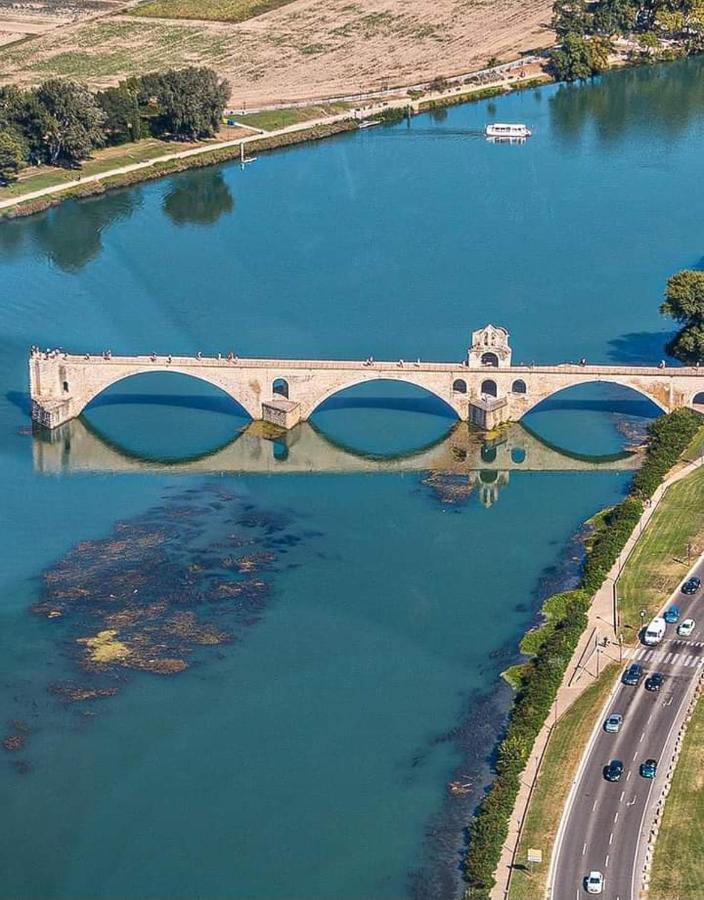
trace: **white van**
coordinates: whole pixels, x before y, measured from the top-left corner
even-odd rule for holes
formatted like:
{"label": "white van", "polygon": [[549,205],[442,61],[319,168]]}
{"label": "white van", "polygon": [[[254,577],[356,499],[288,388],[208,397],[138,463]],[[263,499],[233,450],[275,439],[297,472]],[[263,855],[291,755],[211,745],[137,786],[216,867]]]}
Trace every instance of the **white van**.
{"label": "white van", "polygon": [[643,641],[646,645],[651,646],[658,644],[663,638],[666,632],[666,623],[664,618],[660,617],[655,617],[649,624],[646,629],[644,634]]}

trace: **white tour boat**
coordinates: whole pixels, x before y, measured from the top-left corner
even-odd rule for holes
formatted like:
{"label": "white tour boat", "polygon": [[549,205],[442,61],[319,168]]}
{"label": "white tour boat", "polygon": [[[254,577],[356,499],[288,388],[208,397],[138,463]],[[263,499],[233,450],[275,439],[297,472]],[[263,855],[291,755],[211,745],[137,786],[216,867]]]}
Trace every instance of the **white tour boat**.
{"label": "white tour boat", "polygon": [[524,139],[530,137],[532,133],[525,124],[519,123],[515,124],[497,123],[493,123],[486,126],[485,132],[487,137],[493,138],[516,139]]}

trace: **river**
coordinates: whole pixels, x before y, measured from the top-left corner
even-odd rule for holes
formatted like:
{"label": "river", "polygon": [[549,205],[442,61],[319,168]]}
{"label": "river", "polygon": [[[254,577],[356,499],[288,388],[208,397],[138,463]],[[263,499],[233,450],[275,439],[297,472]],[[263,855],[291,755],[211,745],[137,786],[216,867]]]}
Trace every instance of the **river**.
{"label": "river", "polygon": [[[28,428],[26,358],[29,344],[121,353],[235,352],[242,355],[461,359],[472,331],[490,321],[510,329],[515,361],[657,362],[669,332],[657,309],[667,275],[702,262],[701,239],[692,225],[704,199],[704,61],[695,59],[667,66],[619,72],[579,87],[550,86],[266,155],[242,171],[236,164],[189,173],[0,225],[0,473],[4,513],[0,520],[0,706],[7,749],[0,750],[2,896],[10,898],[447,897],[459,894],[463,828],[489,774],[490,755],[511,697],[499,678],[547,592],[573,579],[581,551],[573,539],[582,521],[626,490],[628,471],[510,471],[428,476],[422,471],[288,473],[286,441],[261,442],[282,464],[275,475],[188,472],[169,466],[228,445],[247,424],[240,408],[215,391],[176,376],[145,376],[114,386],[85,412],[85,441],[67,442],[52,472],[37,463],[51,447]],[[454,422],[444,405],[417,391],[384,383],[335,397],[313,417],[321,438],[359,454],[392,459],[448,439]],[[549,442],[574,454],[612,455],[623,447],[623,424],[639,429],[656,411],[633,393],[603,388],[566,392],[530,414],[527,424]],[[528,122],[536,135],[524,146],[489,145],[480,135],[488,119]],[[130,462],[123,472],[105,465],[101,445]],[[469,795],[455,799],[446,788],[455,778],[473,785]]]}

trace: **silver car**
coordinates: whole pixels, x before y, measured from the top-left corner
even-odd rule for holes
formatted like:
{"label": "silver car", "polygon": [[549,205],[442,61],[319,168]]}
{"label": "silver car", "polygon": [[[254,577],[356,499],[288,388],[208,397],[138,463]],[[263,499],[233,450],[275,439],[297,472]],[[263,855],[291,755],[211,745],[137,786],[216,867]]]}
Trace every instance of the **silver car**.
{"label": "silver car", "polygon": [[604,724],[604,730],[608,733],[618,733],[622,725],[623,719],[622,715],[618,714],[611,714],[606,720]]}

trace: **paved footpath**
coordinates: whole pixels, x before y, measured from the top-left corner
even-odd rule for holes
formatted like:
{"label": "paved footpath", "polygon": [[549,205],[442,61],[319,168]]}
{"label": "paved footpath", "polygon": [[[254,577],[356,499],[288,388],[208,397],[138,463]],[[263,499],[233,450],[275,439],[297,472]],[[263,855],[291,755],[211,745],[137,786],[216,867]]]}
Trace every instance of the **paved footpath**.
{"label": "paved footpath", "polygon": [[[510,884],[510,875],[528,806],[550,734],[555,723],[593,682],[599,668],[612,661],[619,661],[618,627],[614,620],[614,600],[615,586],[625,564],[664,495],[670,486],[691,474],[704,463],[704,457],[694,462],[678,466],[656,491],[618,559],[612,567],[594,598],[589,613],[587,626],[574,653],[544,725],[536,740],[529,760],[521,778],[521,786],[510,821],[509,832],[495,876],[496,884],[491,894],[491,900],[503,900],[507,896]],[[633,650],[624,648],[623,658],[632,655]],[[603,648],[604,639],[610,642]]]}
{"label": "paved footpath", "polygon": [[86,176],[0,201],[0,209],[8,208],[24,202],[60,193],[117,176],[149,168],[159,163],[193,157],[233,147],[244,146],[268,138],[294,134],[318,127],[333,124],[352,118],[367,119],[392,108],[411,108],[418,112],[419,104],[450,97],[465,97],[469,100],[474,93],[493,87],[511,87],[524,81],[535,80],[535,73],[522,76],[505,74],[493,82],[468,86],[464,85],[447,90],[428,94],[417,100],[411,100],[407,97],[375,104],[362,108],[299,123],[271,131],[259,131],[253,135],[195,147],[191,149],[163,155],[137,163],[130,164],[100,173]]}

